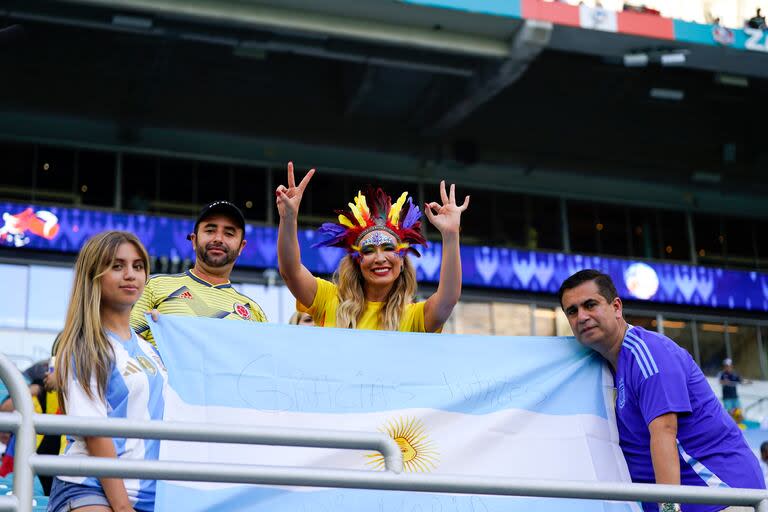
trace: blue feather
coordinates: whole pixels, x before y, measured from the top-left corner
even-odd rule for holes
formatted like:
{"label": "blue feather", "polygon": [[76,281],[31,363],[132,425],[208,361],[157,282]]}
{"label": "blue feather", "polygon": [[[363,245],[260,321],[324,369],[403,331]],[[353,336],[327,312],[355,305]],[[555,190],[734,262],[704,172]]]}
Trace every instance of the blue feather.
{"label": "blue feather", "polygon": [[421,212],[419,208],[413,204],[411,197],[408,197],[407,202],[409,208],[406,216],[402,224],[402,228],[407,229],[411,228],[421,217]]}
{"label": "blue feather", "polygon": [[331,223],[323,223],[317,231],[319,234],[327,238],[312,245],[313,248],[325,246],[333,246],[344,240],[348,232],[348,228],[342,225]]}

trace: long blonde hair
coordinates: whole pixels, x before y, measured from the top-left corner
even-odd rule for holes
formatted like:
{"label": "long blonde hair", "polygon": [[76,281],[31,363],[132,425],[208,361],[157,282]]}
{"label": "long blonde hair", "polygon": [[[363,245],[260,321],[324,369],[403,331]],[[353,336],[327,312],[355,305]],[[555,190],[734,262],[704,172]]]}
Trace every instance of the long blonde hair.
{"label": "long blonde hair", "polygon": [[91,378],[95,376],[99,398],[104,399],[111,366],[114,360],[114,353],[102,324],[101,313],[101,278],[113,264],[118,248],[124,243],[132,243],[143,260],[147,277],[149,273],[149,258],[146,250],[137,237],[132,233],[120,231],[106,231],[95,236],[88,240],[79,253],[75,266],[74,281],[64,327],[61,333],[56,350],[57,369],[55,373],[60,405],[64,409],[68,392],[69,377],[73,374],[89,398],[94,398],[91,388]]}
{"label": "long blonde hair", "polygon": [[[364,311],[365,302],[364,289],[364,279],[358,263],[349,255],[342,259],[334,276],[334,280],[338,288],[339,303],[336,316],[336,327],[355,328]],[[380,312],[379,321],[382,329],[395,331],[399,329],[400,320],[406,306],[411,303],[416,292],[417,286],[415,270],[407,255],[403,259],[402,270],[386,298],[384,306]]]}

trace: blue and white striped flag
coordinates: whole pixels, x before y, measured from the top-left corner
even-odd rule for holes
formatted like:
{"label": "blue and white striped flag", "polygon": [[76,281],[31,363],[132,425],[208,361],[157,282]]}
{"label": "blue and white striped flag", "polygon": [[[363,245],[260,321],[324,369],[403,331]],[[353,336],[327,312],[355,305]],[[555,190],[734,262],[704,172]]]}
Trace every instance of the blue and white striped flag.
{"label": "blue and white striped flag", "polygon": [[[613,395],[612,378],[598,358],[571,338],[465,336],[401,333],[276,325],[166,316],[150,324],[168,370],[170,387],[165,416],[166,420],[269,426],[387,432],[403,449],[405,471],[522,478],[629,482],[629,477],[620,448],[612,410]],[[362,490],[205,483],[165,482],[158,485],[157,511],[223,511],[318,512],[401,511],[406,512],[569,511],[637,510],[635,505],[577,500],[517,498]],[[160,451],[163,460],[376,470],[383,468],[381,456],[360,451],[308,448],[165,442]]]}

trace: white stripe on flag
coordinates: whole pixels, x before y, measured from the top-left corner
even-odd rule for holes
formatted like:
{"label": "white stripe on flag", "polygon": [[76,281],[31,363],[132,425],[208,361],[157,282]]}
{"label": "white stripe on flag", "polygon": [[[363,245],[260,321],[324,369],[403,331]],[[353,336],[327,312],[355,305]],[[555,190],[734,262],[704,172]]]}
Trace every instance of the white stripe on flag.
{"label": "white stripe on flag", "polygon": [[[209,406],[193,406],[182,403],[176,394],[172,392],[167,397],[168,410],[167,421],[200,421],[247,425],[294,428],[298,425],[309,428],[366,431],[386,430],[388,425],[402,424],[414,418],[423,426],[423,439],[414,443],[429,443],[432,450],[418,461],[436,473],[488,475],[527,478],[577,480],[620,480],[626,469],[622,459],[616,457],[614,434],[604,419],[589,415],[556,416],[511,409],[483,415],[469,415],[431,409],[418,409],[358,414],[315,414],[284,412],[270,412]],[[197,445],[193,451],[185,442],[162,442],[161,459],[194,462],[223,462],[346,469],[373,470],[376,466],[373,452],[345,450],[223,444]],[[196,484],[197,487],[220,488],[230,484]],[[515,454],[514,460],[499,456],[500,453]],[[568,462],[564,463],[564,453]]]}

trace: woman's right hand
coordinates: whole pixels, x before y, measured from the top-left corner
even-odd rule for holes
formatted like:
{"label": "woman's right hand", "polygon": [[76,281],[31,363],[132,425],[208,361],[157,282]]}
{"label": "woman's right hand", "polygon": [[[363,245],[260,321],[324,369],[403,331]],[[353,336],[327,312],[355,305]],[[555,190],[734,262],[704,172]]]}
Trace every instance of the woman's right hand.
{"label": "woman's right hand", "polygon": [[304,177],[297,187],[295,182],[293,162],[287,163],[288,178],[288,186],[279,185],[276,190],[276,202],[280,218],[297,218],[299,208],[304,191],[316,170],[312,168]]}

